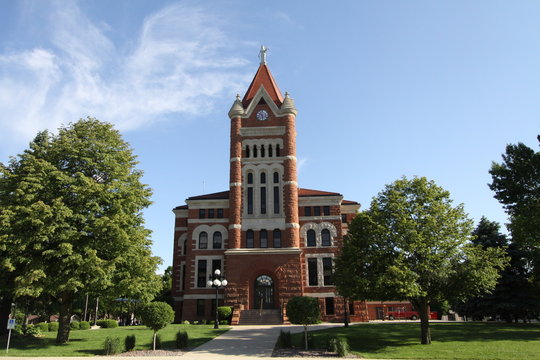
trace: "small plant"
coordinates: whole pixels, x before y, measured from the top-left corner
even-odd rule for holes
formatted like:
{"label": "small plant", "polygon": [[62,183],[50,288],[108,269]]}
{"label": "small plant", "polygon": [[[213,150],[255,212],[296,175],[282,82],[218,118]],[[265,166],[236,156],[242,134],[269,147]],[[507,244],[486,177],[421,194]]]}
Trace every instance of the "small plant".
{"label": "small plant", "polygon": [[122,351],[121,347],[120,338],[116,337],[107,337],[104,342],[104,351],[105,355],[114,355],[119,353]]}
{"label": "small plant", "polygon": [[281,330],[278,338],[277,345],[280,348],[290,348],[292,345],[291,335],[290,331],[285,331]]}
{"label": "small plant", "polygon": [[115,320],[110,319],[107,319],[103,320],[99,320],[95,323],[102,328],[117,328],[118,326],[118,322]]}
{"label": "small plant", "polygon": [[218,310],[218,318],[220,321],[223,320],[229,321],[232,316],[232,307],[228,306],[219,306],[217,310]]}
{"label": "small plant", "polygon": [[79,330],[80,328],[80,323],[77,321],[72,321],[70,324],[70,329],[73,330]]}
{"label": "small plant", "polygon": [[89,322],[87,321],[81,321],[79,324],[79,329],[82,330],[87,330],[91,328],[91,326]]}
{"label": "small plant", "polygon": [[125,338],[124,343],[126,351],[133,351],[136,345],[136,336],[134,335],[127,335]]}
{"label": "small plant", "polygon": [[210,320],[208,324],[213,325],[215,324],[215,320]]}
{"label": "small plant", "polygon": [[51,332],[57,332],[59,328],[59,323],[57,322],[52,322],[48,323],[48,331]]}
{"label": "small plant", "polygon": [[191,323],[194,325],[198,325],[199,323],[200,322],[196,320]]}
{"label": "small plant", "polygon": [[205,319],[204,318],[201,322],[202,325],[206,325],[207,324],[207,320]]}
{"label": "small plant", "polygon": [[154,331],[154,342],[153,350],[155,350],[157,345],[157,333],[160,329],[164,328],[174,320],[174,312],[171,306],[164,302],[151,302],[143,307],[141,310],[141,318],[145,325]]}
{"label": "small plant", "polygon": [[228,325],[228,320],[220,320],[219,323],[221,325]]}
{"label": "small plant", "polygon": [[184,320],[182,323],[185,325],[190,325],[190,322],[188,320]]}
{"label": "small plant", "polygon": [[176,335],[175,344],[177,349],[183,349],[187,347],[189,342],[189,337],[187,332],[183,330],[181,330],[176,333]]}

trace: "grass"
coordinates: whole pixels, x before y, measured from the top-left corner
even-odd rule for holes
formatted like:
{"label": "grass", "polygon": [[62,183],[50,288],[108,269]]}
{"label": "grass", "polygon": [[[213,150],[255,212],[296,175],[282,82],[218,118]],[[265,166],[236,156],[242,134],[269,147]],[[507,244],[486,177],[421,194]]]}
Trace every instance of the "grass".
{"label": "grass", "polygon": [[[501,359],[540,359],[540,323],[528,324],[482,323],[432,323],[430,327],[432,334],[432,345],[420,345],[420,323],[367,323],[353,326],[348,328],[340,327],[310,332],[314,340],[314,346],[318,348],[326,348],[326,339],[332,336],[342,336],[348,339],[352,352],[365,358],[394,359],[487,359],[493,360]],[[302,334],[293,334],[293,344],[301,347]]]}
{"label": "grass", "polygon": [[[55,346],[56,332],[46,332],[41,338],[23,337],[11,337],[9,354],[5,352],[7,338],[0,339],[0,356],[91,356],[103,354],[103,344],[106,336],[119,337],[123,347],[125,336],[135,334],[137,343],[135,350],[151,349],[153,331],[143,326],[129,326],[110,329],[86,330],[71,330],[68,344]],[[227,331],[229,327],[223,326],[218,330],[213,329],[213,325],[194,325],[172,324],[159,331],[163,348],[175,348],[174,340],[176,333],[180,330],[188,331],[190,347],[196,347]]]}

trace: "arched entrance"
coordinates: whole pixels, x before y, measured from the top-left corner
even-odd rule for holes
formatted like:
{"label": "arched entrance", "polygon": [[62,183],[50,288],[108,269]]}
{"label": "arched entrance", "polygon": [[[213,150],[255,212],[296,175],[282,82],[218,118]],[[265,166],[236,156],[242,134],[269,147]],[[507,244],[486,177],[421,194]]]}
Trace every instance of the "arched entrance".
{"label": "arched entrance", "polygon": [[271,277],[267,275],[261,275],[256,278],[254,286],[254,309],[274,309],[274,285],[273,281]]}

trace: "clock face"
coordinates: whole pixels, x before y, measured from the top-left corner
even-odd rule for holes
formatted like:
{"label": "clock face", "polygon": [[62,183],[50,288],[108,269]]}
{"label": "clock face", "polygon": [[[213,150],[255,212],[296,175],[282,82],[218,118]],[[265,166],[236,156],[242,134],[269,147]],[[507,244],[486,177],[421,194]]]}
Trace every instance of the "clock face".
{"label": "clock face", "polygon": [[257,119],[262,121],[263,120],[267,120],[268,118],[268,112],[265,110],[259,110],[256,115]]}

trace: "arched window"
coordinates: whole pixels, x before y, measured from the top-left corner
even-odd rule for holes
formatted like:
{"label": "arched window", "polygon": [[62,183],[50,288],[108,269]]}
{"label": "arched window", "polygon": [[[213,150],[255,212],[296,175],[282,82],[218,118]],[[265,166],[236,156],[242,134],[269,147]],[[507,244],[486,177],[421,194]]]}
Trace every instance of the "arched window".
{"label": "arched window", "polygon": [[[273,200],[274,214],[279,214],[280,208],[280,195],[279,186],[274,186],[273,189]],[[274,171],[273,176],[273,183],[275,184],[279,184],[279,173]]]}
{"label": "arched window", "polygon": [[[253,214],[253,186],[248,186],[247,189],[247,214]],[[247,174],[247,181],[248,185],[252,185],[253,183],[253,172],[252,174],[251,172]]]}
{"label": "arched window", "polygon": [[247,183],[249,184],[253,184],[253,173],[248,173],[247,178]]}
{"label": "arched window", "polygon": [[276,156],[279,157],[280,155],[280,147],[278,143],[276,146]]}
{"label": "arched window", "polygon": [[265,184],[266,182],[266,173],[264,172],[263,171],[260,175],[260,182],[261,184]]}
{"label": "arched window", "polygon": [[217,231],[213,233],[213,249],[221,249],[222,247],[222,236],[221,232]]}
{"label": "arched window", "polygon": [[273,232],[273,247],[276,248],[281,248],[281,232],[279,229],[275,229]]}
{"label": "arched window", "polygon": [[268,154],[269,152],[268,156],[271,157],[273,156],[273,150],[272,145],[269,145],[268,150]]}
{"label": "arched window", "polygon": [[[266,187],[261,185],[260,190],[260,213],[262,214],[266,214],[267,208],[267,200]],[[260,184],[266,184],[266,174],[265,172],[261,172],[260,177]]]}
{"label": "arched window", "polygon": [[185,239],[183,243],[183,255],[186,255],[187,253],[187,239]]}
{"label": "arched window", "polygon": [[265,157],[265,149],[264,145],[261,145],[261,157]]}
{"label": "arched window", "polygon": [[256,145],[254,145],[253,148],[253,157],[256,158],[257,158],[258,152],[257,154],[257,150],[258,150]]}
{"label": "arched window", "polygon": [[274,172],[273,175],[273,183],[277,184],[278,182],[279,184],[279,174],[278,172]]}
{"label": "arched window", "polygon": [[250,147],[248,146],[246,146],[245,155],[246,153],[246,158],[249,158],[250,156]]}
{"label": "arched window", "polygon": [[207,249],[208,247],[208,234],[204,231],[199,234],[199,249]]}
{"label": "arched window", "polygon": [[316,245],[316,234],[314,230],[312,229],[311,229],[307,231],[307,246],[310,247],[315,247]]}
{"label": "arched window", "polygon": [[321,232],[322,247],[323,246],[331,246],[331,240],[330,231],[327,229],[323,229]]}
{"label": "arched window", "polygon": [[254,232],[251,230],[247,230],[246,235],[246,248],[253,248],[254,246]]}
{"label": "arched window", "polygon": [[260,247],[263,248],[267,248],[268,246],[268,240],[267,231],[263,229],[263,230],[260,231]]}

